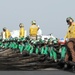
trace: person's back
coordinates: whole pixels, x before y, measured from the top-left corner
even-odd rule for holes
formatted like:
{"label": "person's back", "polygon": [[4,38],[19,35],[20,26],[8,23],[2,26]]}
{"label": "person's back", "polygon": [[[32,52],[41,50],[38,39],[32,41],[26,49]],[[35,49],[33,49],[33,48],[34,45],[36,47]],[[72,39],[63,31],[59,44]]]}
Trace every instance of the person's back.
{"label": "person's back", "polygon": [[20,28],[19,37],[22,38],[24,38],[25,34],[25,31],[24,26],[21,22],[19,26]]}
{"label": "person's back", "polygon": [[36,21],[34,21],[36,20],[32,21],[32,25],[30,26],[29,31],[30,38],[36,40],[38,28],[37,24],[36,26]]}
{"label": "person's back", "polygon": [[32,25],[31,27],[30,25],[30,31],[29,29],[30,35],[31,36],[32,36],[36,37],[37,35],[38,27],[36,25]]}
{"label": "person's back", "polygon": [[5,35],[6,40],[7,39],[11,37],[11,34],[9,30],[7,29],[6,28]]}
{"label": "person's back", "polygon": [[5,31],[5,37],[4,35],[5,39],[9,39],[11,36],[11,35],[10,31],[6,28],[4,26],[3,31],[4,33]]}

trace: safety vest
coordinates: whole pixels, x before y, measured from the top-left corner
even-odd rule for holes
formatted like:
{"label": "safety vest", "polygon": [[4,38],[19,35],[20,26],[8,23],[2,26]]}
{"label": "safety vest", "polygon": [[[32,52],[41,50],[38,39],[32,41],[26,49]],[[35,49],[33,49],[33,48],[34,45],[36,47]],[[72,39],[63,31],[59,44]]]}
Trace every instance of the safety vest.
{"label": "safety vest", "polygon": [[21,38],[25,36],[25,31],[23,26],[21,29],[20,27],[20,31],[19,36]]}
{"label": "safety vest", "polygon": [[5,38],[7,39],[11,37],[11,34],[9,30],[6,30],[5,33]]}
{"label": "safety vest", "polygon": [[37,36],[38,26],[34,25],[33,24],[30,28],[29,32],[31,37],[32,35],[33,37]]}
{"label": "safety vest", "polygon": [[65,39],[68,38],[75,38],[75,23],[72,24],[72,25],[68,27],[68,29],[67,33],[65,37]]}

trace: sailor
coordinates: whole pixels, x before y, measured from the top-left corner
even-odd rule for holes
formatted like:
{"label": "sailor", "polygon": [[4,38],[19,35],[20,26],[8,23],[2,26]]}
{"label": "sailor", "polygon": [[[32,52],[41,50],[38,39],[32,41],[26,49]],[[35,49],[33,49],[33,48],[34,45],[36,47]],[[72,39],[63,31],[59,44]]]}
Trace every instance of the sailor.
{"label": "sailor", "polygon": [[23,23],[20,23],[19,26],[20,27],[19,38],[24,38],[25,34],[24,26]]}
{"label": "sailor", "polygon": [[67,33],[65,37],[65,39],[69,39],[67,41],[67,49],[68,47],[65,59],[66,63],[71,55],[72,59],[72,61],[75,62],[75,24],[74,20],[70,17],[69,16],[66,20],[67,24],[69,25]]}
{"label": "sailor", "polygon": [[32,24],[29,29],[30,40],[31,39],[32,39],[36,40],[37,38],[38,26],[36,25],[36,21],[34,20],[30,23]]}
{"label": "sailor", "polygon": [[3,32],[6,32],[4,34],[6,35],[3,35],[4,39],[9,39],[11,36],[11,34],[9,30],[5,27],[3,28]]}

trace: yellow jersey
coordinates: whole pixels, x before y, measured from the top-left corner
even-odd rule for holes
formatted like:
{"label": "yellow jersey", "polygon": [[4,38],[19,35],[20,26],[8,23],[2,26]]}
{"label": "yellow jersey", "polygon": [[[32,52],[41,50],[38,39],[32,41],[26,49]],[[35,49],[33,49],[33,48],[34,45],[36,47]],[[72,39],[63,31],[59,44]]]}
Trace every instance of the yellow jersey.
{"label": "yellow jersey", "polygon": [[71,23],[73,24],[69,26],[68,29],[66,36],[65,34],[65,39],[68,38],[75,38],[75,23]]}
{"label": "yellow jersey", "polygon": [[30,36],[36,37],[37,36],[38,26],[34,25],[32,25],[29,30]]}
{"label": "yellow jersey", "polygon": [[20,31],[19,36],[21,38],[25,36],[25,31],[23,26],[21,29],[20,27]]}
{"label": "yellow jersey", "polygon": [[11,34],[9,30],[6,30],[5,33],[5,38],[7,39],[11,37]]}

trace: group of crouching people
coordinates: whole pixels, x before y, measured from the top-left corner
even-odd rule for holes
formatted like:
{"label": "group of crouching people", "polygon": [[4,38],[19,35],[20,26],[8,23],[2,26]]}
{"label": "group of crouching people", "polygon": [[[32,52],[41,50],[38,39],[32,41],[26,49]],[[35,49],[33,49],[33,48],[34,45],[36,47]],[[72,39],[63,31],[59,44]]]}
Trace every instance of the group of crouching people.
{"label": "group of crouching people", "polygon": [[[65,62],[70,61],[75,62],[75,58],[74,51],[75,53],[74,49],[75,45],[74,47],[74,41],[73,40],[75,39],[71,39],[68,41],[69,40],[66,41],[62,39],[60,40],[56,38],[54,39],[50,38],[50,39],[45,38],[43,41],[41,38],[39,40],[35,40],[31,39],[28,37],[24,38],[22,38],[20,39],[16,38],[12,38],[8,40],[7,38],[7,40],[3,40],[3,42],[1,39],[0,44],[0,48],[6,49],[10,49],[15,50],[13,51],[19,50],[19,51],[21,55],[24,51],[30,55],[36,54],[37,55],[42,55],[49,56],[47,57],[51,60],[53,60],[53,62],[64,61]],[[69,44],[69,48],[68,46]]]}

